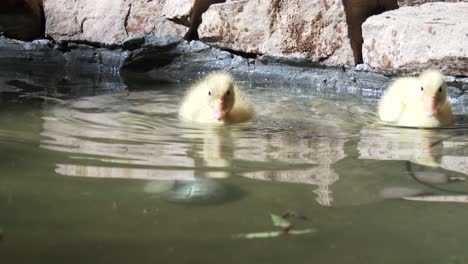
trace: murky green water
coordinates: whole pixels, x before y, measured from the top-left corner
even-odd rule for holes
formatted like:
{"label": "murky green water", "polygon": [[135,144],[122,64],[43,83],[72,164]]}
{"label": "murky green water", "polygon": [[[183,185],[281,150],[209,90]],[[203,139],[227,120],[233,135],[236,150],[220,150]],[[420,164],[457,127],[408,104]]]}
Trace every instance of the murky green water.
{"label": "murky green water", "polygon": [[[285,88],[245,83],[258,111],[253,122],[222,127],[191,124],[178,119],[177,110],[183,87],[156,85],[148,89],[134,89],[112,92],[104,85],[90,92],[87,86],[64,103],[3,96],[0,113],[0,263],[360,263],[468,263],[466,224],[468,217],[468,129],[463,127],[467,115],[456,101],[457,125],[455,129],[427,130],[393,128],[376,124],[376,99],[319,93],[291,87]],[[239,238],[239,234],[246,234],[281,230],[271,224],[270,213],[281,215],[290,210],[304,216],[308,219],[292,219],[293,230],[312,229],[309,234],[251,239]],[[402,198],[428,196],[444,202],[413,201]]]}

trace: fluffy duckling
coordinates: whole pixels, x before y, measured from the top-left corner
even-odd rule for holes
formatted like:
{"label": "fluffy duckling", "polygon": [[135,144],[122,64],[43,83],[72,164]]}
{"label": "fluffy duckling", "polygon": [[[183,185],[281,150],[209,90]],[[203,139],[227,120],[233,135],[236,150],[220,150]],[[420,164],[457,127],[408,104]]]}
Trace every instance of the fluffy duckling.
{"label": "fluffy duckling", "polygon": [[179,115],[188,120],[205,123],[216,123],[220,124],[227,123],[235,123],[247,121],[253,116],[253,107],[245,94],[235,83],[232,76],[228,73],[216,72],[210,74],[190,89],[183,100],[180,108]]}
{"label": "fluffy duckling", "polygon": [[418,78],[411,77],[399,78],[391,84],[381,99],[379,105],[379,116],[382,121],[389,122],[402,126],[415,127],[433,127],[448,126],[452,124],[453,120],[451,105],[447,98],[447,87],[444,76],[436,70],[427,70],[421,74]]}

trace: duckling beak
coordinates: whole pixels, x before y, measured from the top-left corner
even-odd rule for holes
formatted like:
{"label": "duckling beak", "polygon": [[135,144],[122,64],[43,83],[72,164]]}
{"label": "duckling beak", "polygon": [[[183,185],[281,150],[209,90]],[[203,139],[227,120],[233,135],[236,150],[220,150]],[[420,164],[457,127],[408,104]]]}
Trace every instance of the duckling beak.
{"label": "duckling beak", "polygon": [[425,111],[428,116],[434,116],[438,115],[438,110],[439,106],[438,104],[438,100],[436,97],[432,97],[430,98],[426,98],[424,101],[424,107]]}
{"label": "duckling beak", "polygon": [[217,120],[222,120],[225,116],[226,114],[225,101],[223,97],[222,99],[220,99],[215,102],[214,111],[214,115]]}

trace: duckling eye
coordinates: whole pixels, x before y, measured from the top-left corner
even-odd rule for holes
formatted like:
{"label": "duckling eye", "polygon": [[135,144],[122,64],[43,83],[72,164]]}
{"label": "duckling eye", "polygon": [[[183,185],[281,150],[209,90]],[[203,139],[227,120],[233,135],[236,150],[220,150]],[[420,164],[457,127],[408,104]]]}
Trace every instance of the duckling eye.
{"label": "duckling eye", "polygon": [[439,91],[438,89],[439,93],[442,93],[442,87],[439,87]]}
{"label": "duckling eye", "polygon": [[230,94],[230,90],[228,90],[226,94],[229,96]]}
{"label": "duckling eye", "polygon": [[211,91],[210,92],[209,90],[208,95],[211,96]]}
{"label": "duckling eye", "polygon": [[420,88],[421,91],[424,91],[424,87],[422,85]]}

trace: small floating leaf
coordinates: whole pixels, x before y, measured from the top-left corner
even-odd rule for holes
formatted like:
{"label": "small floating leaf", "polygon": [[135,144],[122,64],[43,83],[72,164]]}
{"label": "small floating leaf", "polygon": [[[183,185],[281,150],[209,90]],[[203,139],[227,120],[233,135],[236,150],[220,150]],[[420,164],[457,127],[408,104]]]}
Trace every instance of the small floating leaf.
{"label": "small floating leaf", "polygon": [[58,121],[59,119],[55,117],[53,117],[43,116],[42,119],[46,121]]}
{"label": "small floating leaf", "polygon": [[402,199],[414,201],[436,202],[449,202],[464,203],[468,203],[468,195],[446,195],[448,196],[442,195],[427,195],[425,196],[424,196],[402,197],[404,198]]}
{"label": "small floating leaf", "polygon": [[288,233],[288,234],[293,235],[300,235],[304,234],[313,233],[317,231],[314,229],[312,229],[308,228],[310,229],[296,230],[290,230]]}
{"label": "small floating leaf", "polygon": [[277,237],[283,233],[284,232],[276,231],[273,231],[269,232],[259,232],[255,233],[239,234],[233,236],[233,238],[238,238],[236,239],[243,238],[247,239],[262,238],[268,238]]}
{"label": "small floating leaf", "polygon": [[291,227],[291,223],[281,216],[273,214],[270,214],[271,216],[272,221],[274,226],[282,227],[283,228],[287,228]]}
{"label": "small floating leaf", "polygon": [[314,229],[304,229],[302,230],[291,230],[287,233],[280,231],[259,232],[254,233],[240,234],[234,235],[233,238],[238,239],[246,239],[267,238],[271,238],[278,237],[284,235],[302,235],[316,232],[316,230]]}
{"label": "small floating leaf", "polygon": [[286,211],[286,212],[282,214],[282,216],[284,219],[291,218],[295,218],[303,220],[307,220],[307,217],[301,213],[294,211]]}
{"label": "small floating leaf", "polygon": [[56,98],[44,96],[38,96],[38,98],[40,98],[44,100],[46,100],[58,102],[62,103],[65,101],[57,98]]}

